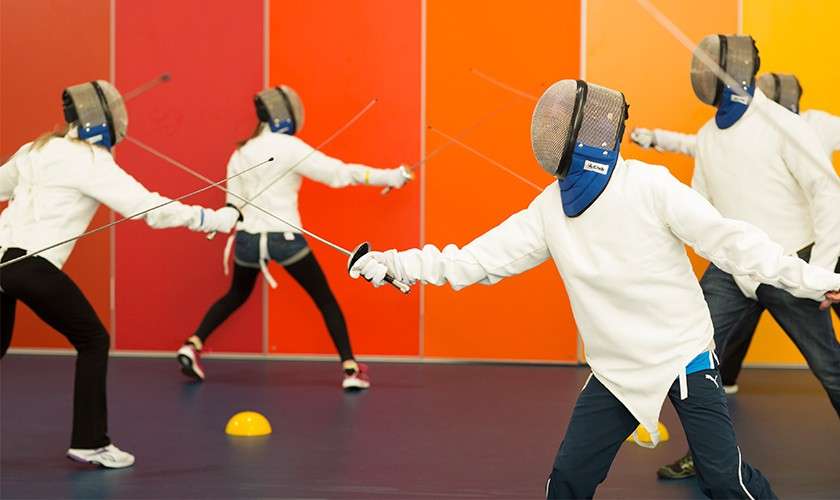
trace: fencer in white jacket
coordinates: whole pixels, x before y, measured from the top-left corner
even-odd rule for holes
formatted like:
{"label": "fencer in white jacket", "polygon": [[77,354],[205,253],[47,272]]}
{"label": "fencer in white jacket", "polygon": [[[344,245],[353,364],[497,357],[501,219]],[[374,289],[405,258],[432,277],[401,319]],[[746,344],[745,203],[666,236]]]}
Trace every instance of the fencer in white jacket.
{"label": "fencer in white jacket", "polygon": [[[721,357],[720,371],[725,389],[729,395],[738,392],[737,379],[764,308],[752,308],[733,328]],[[679,153],[696,158],[697,136],[667,130],[636,128],[631,134],[632,141],[644,148],[654,147],[658,151]],[[794,113],[799,113],[799,99],[802,92],[797,79],[792,75],[765,74],[757,79],[760,93]],[[800,113],[801,117],[817,135],[823,151],[830,160],[834,152],[840,150],[840,117],[818,110],[812,109]],[[797,180],[802,177],[806,186],[813,183],[813,177],[817,177],[817,184],[821,184],[820,177],[828,178],[829,187],[832,183],[830,171],[825,171],[823,164],[815,168],[801,168],[796,166],[803,161],[794,159],[790,171]],[[748,298],[755,299],[758,283],[739,277],[735,279]],[[803,257],[809,255],[810,249],[803,251],[806,246],[794,246]],[[767,140],[757,134],[753,134],[755,141],[763,142]],[[808,199],[812,196],[813,189],[807,189],[803,192]],[[840,305],[835,305],[834,310],[840,317]],[[694,186],[702,188],[702,179],[696,179],[700,182]],[[782,84],[780,89],[779,81],[781,77]],[[771,137],[776,138],[777,134],[773,133]],[[768,201],[775,198],[767,196]],[[805,220],[812,219],[806,215]]]}
{"label": "fencer in white jacket", "polygon": [[[747,36],[710,35],[702,40],[699,49],[714,59],[724,52],[707,43],[726,38],[731,49],[733,44],[742,46],[724,65],[740,84],[740,93],[721,82],[695,56],[691,74],[694,91],[700,100],[717,108],[715,115],[698,132],[694,149],[695,165],[691,185],[726,217],[745,221],[763,230],[782,247],[786,255],[798,256],[823,269],[840,271],[840,181],[817,133],[797,112],[799,104],[783,106],[769,98],[754,77],[760,63],[753,41]],[[813,303],[762,283],[753,277],[731,273],[711,262],[700,282],[712,316],[718,353],[723,356],[722,373],[728,376],[723,382],[735,390],[732,365],[740,365],[738,343],[753,331],[763,310],[768,310],[801,352],[825,390],[836,413],[840,416],[840,344],[836,339],[829,312],[819,310]],[[684,478],[693,474],[689,456],[658,470],[661,477]],[[751,99],[742,98],[743,92],[752,95]],[[752,44],[753,51],[746,50]]]}
{"label": "fencer in white jacket", "polygon": [[[840,294],[827,292],[840,289],[840,276],[793,258],[755,226],[725,218],[700,195],[671,176],[666,168],[618,157],[623,122],[614,124],[622,111],[610,108],[608,95],[622,94],[582,82],[560,81],[548,89],[537,104],[532,123],[532,144],[543,169],[558,176],[529,206],[461,248],[449,244],[441,250],[430,244],[421,249],[367,253],[352,265],[349,273],[381,285],[386,273],[406,283],[448,284],[456,290],[476,283],[490,285],[552,259],[564,281],[592,374],[578,401],[549,479],[548,496],[560,498],[589,498],[604,478],[621,443],[640,422],[658,443],[657,421],[664,399],[668,396],[676,407],[693,449],[698,450],[698,467],[704,467],[704,492],[715,497],[743,496],[747,490],[756,497],[773,496],[768,483],[761,474],[741,460],[715,368],[712,320],[684,248],[686,244],[733,274],[746,275],[816,301],[839,300]],[[581,133],[567,142],[562,135],[574,122],[583,109]],[[610,128],[619,134],[593,141],[591,132]],[[581,95],[581,85],[587,86],[588,97],[572,110],[573,95]],[[704,420],[710,412],[718,412],[713,420]]]}
{"label": "fencer in white jacket", "polygon": [[[114,87],[104,81],[94,81],[65,89],[65,116],[69,123],[66,131],[44,135],[20,148],[0,169],[0,201],[10,202],[0,215],[0,261],[7,262],[84,233],[101,203],[127,217],[171,200],[145,188],[115,162],[109,150],[126,134],[127,116],[122,99]],[[61,269],[71,254],[75,242],[70,242],[0,268],[0,333],[3,355],[11,344],[17,300],[30,307],[40,318],[67,338],[78,352],[75,377],[73,429],[68,458],[111,468],[128,467],[134,463],[134,457],[113,445],[107,434],[106,375],[110,340],[107,330],[80,289]],[[231,231],[241,215],[234,207],[214,210],[174,202],[145,214],[141,218],[152,228],[184,227],[200,232]]]}
{"label": "fencer in white jacket", "polygon": [[[400,189],[412,178],[405,167],[384,169],[353,163],[347,163],[318,151],[297,136],[303,125],[304,109],[300,97],[288,86],[282,85],[259,92],[254,100],[259,121],[254,133],[233,152],[227,166],[228,176],[233,177],[251,165],[254,158],[274,157],[280,171],[263,170],[231,179],[226,187],[229,191],[253,202],[270,213],[299,227],[303,227],[298,207],[299,192],[305,177],[336,189],[351,186],[386,186]],[[211,334],[248,299],[261,272],[272,288],[278,286],[268,270],[268,260],[275,260],[310,295],[320,312],[342,363],[343,374],[342,387],[346,390],[368,389],[370,385],[366,366],[355,361],[344,316],[320,266],[300,231],[248,205],[241,207],[244,219],[229,240],[224,253],[225,273],[235,240],[233,275],[229,290],[211,306],[193,334],[184,343],[176,354],[182,373],[197,380],[205,380],[206,373],[201,362],[201,350]],[[240,197],[228,195],[230,205],[243,205]]]}

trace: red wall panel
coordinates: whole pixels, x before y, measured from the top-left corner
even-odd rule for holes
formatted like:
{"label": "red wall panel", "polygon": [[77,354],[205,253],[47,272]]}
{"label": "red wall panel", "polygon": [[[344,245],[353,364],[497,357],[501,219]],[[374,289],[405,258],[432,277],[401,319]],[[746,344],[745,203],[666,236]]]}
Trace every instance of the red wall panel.
{"label": "red wall panel", "polygon": [[[238,140],[248,135],[253,127],[252,95],[260,89],[263,78],[263,3],[259,1],[227,2],[147,0],[142,2],[122,0],[116,2],[116,75],[119,88],[126,91],[165,71],[171,73],[172,81],[131,101],[129,134],[215,180],[226,176],[226,163]],[[124,349],[174,349],[191,334],[210,304],[226,291],[230,278],[223,275],[221,267],[224,236],[209,242],[202,235],[183,229],[153,230],[142,223],[129,223],[117,227],[116,262],[117,347]],[[119,163],[149,188],[172,198],[201,187],[206,184],[128,143],[119,145]],[[259,286],[246,305],[221,327],[207,346],[214,351],[258,352],[262,350],[261,292]],[[216,208],[224,203],[224,192],[212,190],[188,201]]]}
{"label": "red wall panel", "polygon": [[[315,147],[373,98],[380,99],[371,111],[324,149],[325,153],[349,161],[384,167],[417,161],[420,151],[421,2],[417,0],[392,1],[386,0],[288,2],[277,0],[270,2],[270,84],[286,83],[298,90],[305,104],[307,119],[301,137]],[[337,191],[306,180],[301,195],[301,212],[305,227],[350,248],[368,238],[375,248],[403,248],[419,244],[419,183],[414,183],[383,198],[377,189],[355,187]],[[345,314],[356,353],[385,354],[418,354],[419,299],[417,290],[407,297],[392,289],[375,290],[365,283],[349,280],[346,270],[346,257],[314,241],[310,241]],[[276,265],[272,269],[281,286],[269,294],[269,351],[287,353],[335,353],[313,301]]]}
{"label": "red wall panel", "polygon": [[[20,147],[44,132],[64,124],[61,103],[61,91],[67,86],[90,80],[109,78],[109,0],[88,0],[81,9],[77,0],[1,0],[0,5],[0,161],[4,161]],[[109,272],[110,243],[108,233],[104,232],[79,241],[64,269],[81,288],[106,326],[110,325]],[[18,304],[13,347],[47,347],[70,346],[63,338],[36,318],[28,308]],[[90,226],[98,226],[108,222],[108,210],[102,207]]]}

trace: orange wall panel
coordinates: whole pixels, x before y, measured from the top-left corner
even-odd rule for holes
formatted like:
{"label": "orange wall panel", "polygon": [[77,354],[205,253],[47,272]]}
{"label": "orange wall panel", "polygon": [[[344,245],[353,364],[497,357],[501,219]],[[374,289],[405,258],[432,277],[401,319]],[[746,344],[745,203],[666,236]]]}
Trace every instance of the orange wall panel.
{"label": "orange wall panel", "polygon": [[[325,153],[348,162],[363,163],[378,167],[391,167],[416,161],[420,153],[421,0],[364,0],[344,3],[327,0],[292,2],[273,0],[270,4],[270,85],[289,84],[300,93],[306,112],[306,123],[300,137],[315,147],[345,123],[374,97],[379,101],[365,116],[324,148]],[[378,249],[415,247],[419,242],[419,187],[417,182],[382,197],[379,188],[354,187],[337,190],[306,180],[302,189],[300,208],[304,226],[349,249],[367,239]],[[378,290],[347,277],[347,257],[309,238],[310,243],[345,314],[355,353],[413,355],[419,352],[419,295],[417,290],[406,297],[390,287]],[[304,291],[277,265],[271,266],[280,288],[269,293],[269,353],[336,353],[316,308]]]}
{"label": "orange wall panel", "polygon": [[[32,1],[28,0],[1,0],[0,5],[0,161],[4,160],[20,147],[44,132],[63,125],[61,93],[66,86],[90,80],[109,78],[109,0],[87,0],[81,9],[77,0]],[[110,327],[109,268],[110,244],[108,231],[80,240],[63,270],[72,277],[83,291],[105,325]],[[70,347],[63,337],[40,321],[29,309],[19,303],[12,347]],[[102,207],[91,223],[91,228],[108,222],[108,211]]]}
{"label": "orange wall panel", "polygon": [[[580,1],[529,0],[515,3],[498,1],[477,3],[428,0],[427,5],[426,123],[501,162],[541,187],[553,181],[541,171],[531,153],[529,134],[534,101],[502,89],[476,76],[474,69],[537,97],[553,80],[579,77]],[[576,330],[562,283],[552,263],[546,263],[531,271],[491,287],[475,286],[458,292],[430,286],[425,287],[425,355],[435,357],[549,360],[576,361]],[[425,242],[441,246],[450,243],[463,245],[526,206],[539,192],[457,145],[450,144],[432,129],[426,134],[426,154],[436,154],[420,169],[426,180]]]}

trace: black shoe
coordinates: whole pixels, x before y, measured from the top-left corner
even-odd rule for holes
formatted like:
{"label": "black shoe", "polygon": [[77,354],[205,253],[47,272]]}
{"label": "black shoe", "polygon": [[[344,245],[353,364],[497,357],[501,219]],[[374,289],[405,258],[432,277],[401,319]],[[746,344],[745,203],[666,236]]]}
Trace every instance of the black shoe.
{"label": "black shoe", "polygon": [[657,472],[657,476],[662,479],[684,479],[692,477],[696,475],[694,463],[692,455],[689,452],[683,457],[671,464],[660,467]]}

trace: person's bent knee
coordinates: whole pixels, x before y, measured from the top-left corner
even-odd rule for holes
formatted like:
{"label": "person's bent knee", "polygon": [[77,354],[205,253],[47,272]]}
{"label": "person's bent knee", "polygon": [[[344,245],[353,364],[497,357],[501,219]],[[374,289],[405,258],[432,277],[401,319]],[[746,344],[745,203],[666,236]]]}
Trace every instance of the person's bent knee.
{"label": "person's bent knee", "polygon": [[80,353],[104,353],[106,356],[110,349],[110,337],[108,333],[104,328],[99,328],[94,334],[84,338],[84,339],[73,342],[75,349]]}

